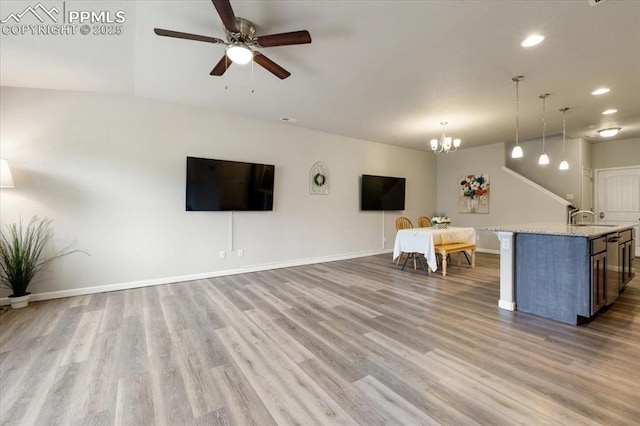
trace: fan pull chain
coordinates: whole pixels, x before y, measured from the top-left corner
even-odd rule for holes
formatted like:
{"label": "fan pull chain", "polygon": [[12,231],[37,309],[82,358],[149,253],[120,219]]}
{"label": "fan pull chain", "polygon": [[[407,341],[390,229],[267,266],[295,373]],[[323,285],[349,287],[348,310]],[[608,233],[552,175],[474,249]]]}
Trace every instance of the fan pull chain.
{"label": "fan pull chain", "polygon": [[225,80],[225,90],[228,90],[228,73],[226,72],[228,69],[228,57],[225,52],[225,72],[224,76]]}
{"label": "fan pull chain", "polygon": [[252,86],[251,91],[252,95],[255,91],[255,87],[254,72],[254,61],[252,56],[251,65],[251,86]]}

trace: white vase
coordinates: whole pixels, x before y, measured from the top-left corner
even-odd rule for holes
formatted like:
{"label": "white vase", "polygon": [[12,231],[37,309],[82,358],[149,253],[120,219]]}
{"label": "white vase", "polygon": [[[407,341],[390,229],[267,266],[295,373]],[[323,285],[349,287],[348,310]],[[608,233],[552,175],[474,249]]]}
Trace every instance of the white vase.
{"label": "white vase", "polygon": [[15,297],[9,297],[9,300],[13,309],[23,308],[27,306],[31,296],[32,295],[28,294],[26,295]]}
{"label": "white vase", "polygon": [[468,198],[467,199],[467,207],[470,212],[474,212],[477,210],[478,206],[478,199],[474,197],[470,197]]}

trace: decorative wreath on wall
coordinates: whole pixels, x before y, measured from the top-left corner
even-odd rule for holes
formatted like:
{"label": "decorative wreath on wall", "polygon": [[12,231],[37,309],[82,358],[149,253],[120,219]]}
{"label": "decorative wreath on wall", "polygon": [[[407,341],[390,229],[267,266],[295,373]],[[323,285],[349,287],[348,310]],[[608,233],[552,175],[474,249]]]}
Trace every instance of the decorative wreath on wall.
{"label": "decorative wreath on wall", "polygon": [[311,167],[309,175],[310,179],[310,194],[321,195],[327,195],[329,192],[329,172],[327,167],[322,162],[318,161]]}
{"label": "decorative wreath on wall", "polygon": [[313,183],[314,181],[315,186],[321,187],[321,186],[325,185],[326,181],[326,177],[324,174],[320,173],[316,173],[313,178]]}

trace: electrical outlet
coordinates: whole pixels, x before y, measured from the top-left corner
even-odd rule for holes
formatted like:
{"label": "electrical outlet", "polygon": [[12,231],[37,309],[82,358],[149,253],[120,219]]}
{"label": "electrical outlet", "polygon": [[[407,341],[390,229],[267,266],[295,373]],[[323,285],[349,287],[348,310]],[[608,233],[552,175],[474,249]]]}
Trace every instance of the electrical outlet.
{"label": "electrical outlet", "polygon": [[220,254],[220,259],[225,259],[226,257],[226,253],[225,251],[221,251]]}
{"label": "electrical outlet", "polygon": [[238,249],[238,252],[237,253],[238,257],[242,257],[244,254],[244,250],[242,249]]}

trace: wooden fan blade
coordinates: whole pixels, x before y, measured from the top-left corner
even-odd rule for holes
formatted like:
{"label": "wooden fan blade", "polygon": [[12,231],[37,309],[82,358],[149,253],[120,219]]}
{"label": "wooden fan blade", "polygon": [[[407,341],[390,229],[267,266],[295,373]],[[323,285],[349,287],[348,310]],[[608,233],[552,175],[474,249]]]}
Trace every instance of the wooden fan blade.
{"label": "wooden fan blade", "polygon": [[169,30],[155,28],[154,30],[155,34],[162,36],[198,41],[211,43],[218,44],[227,44],[222,40],[217,38],[187,33]]}
{"label": "wooden fan blade", "polygon": [[232,61],[227,58],[226,53],[216,65],[210,73],[210,75],[217,76],[222,76],[226,71],[232,63]]}
{"label": "wooden fan blade", "polygon": [[289,72],[259,52],[254,52],[254,61],[270,72],[275,75],[280,79],[284,79],[290,76]]}
{"label": "wooden fan blade", "polygon": [[257,42],[259,46],[264,47],[282,46],[286,45],[307,44],[312,42],[310,34],[306,29],[301,31],[298,31],[276,34],[257,37]]}
{"label": "wooden fan blade", "polygon": [[229,0],[211,0],[218,13],[220,17],[225,28],[230,32],[239,32],[236,21],[236,17],[234,13]]}

